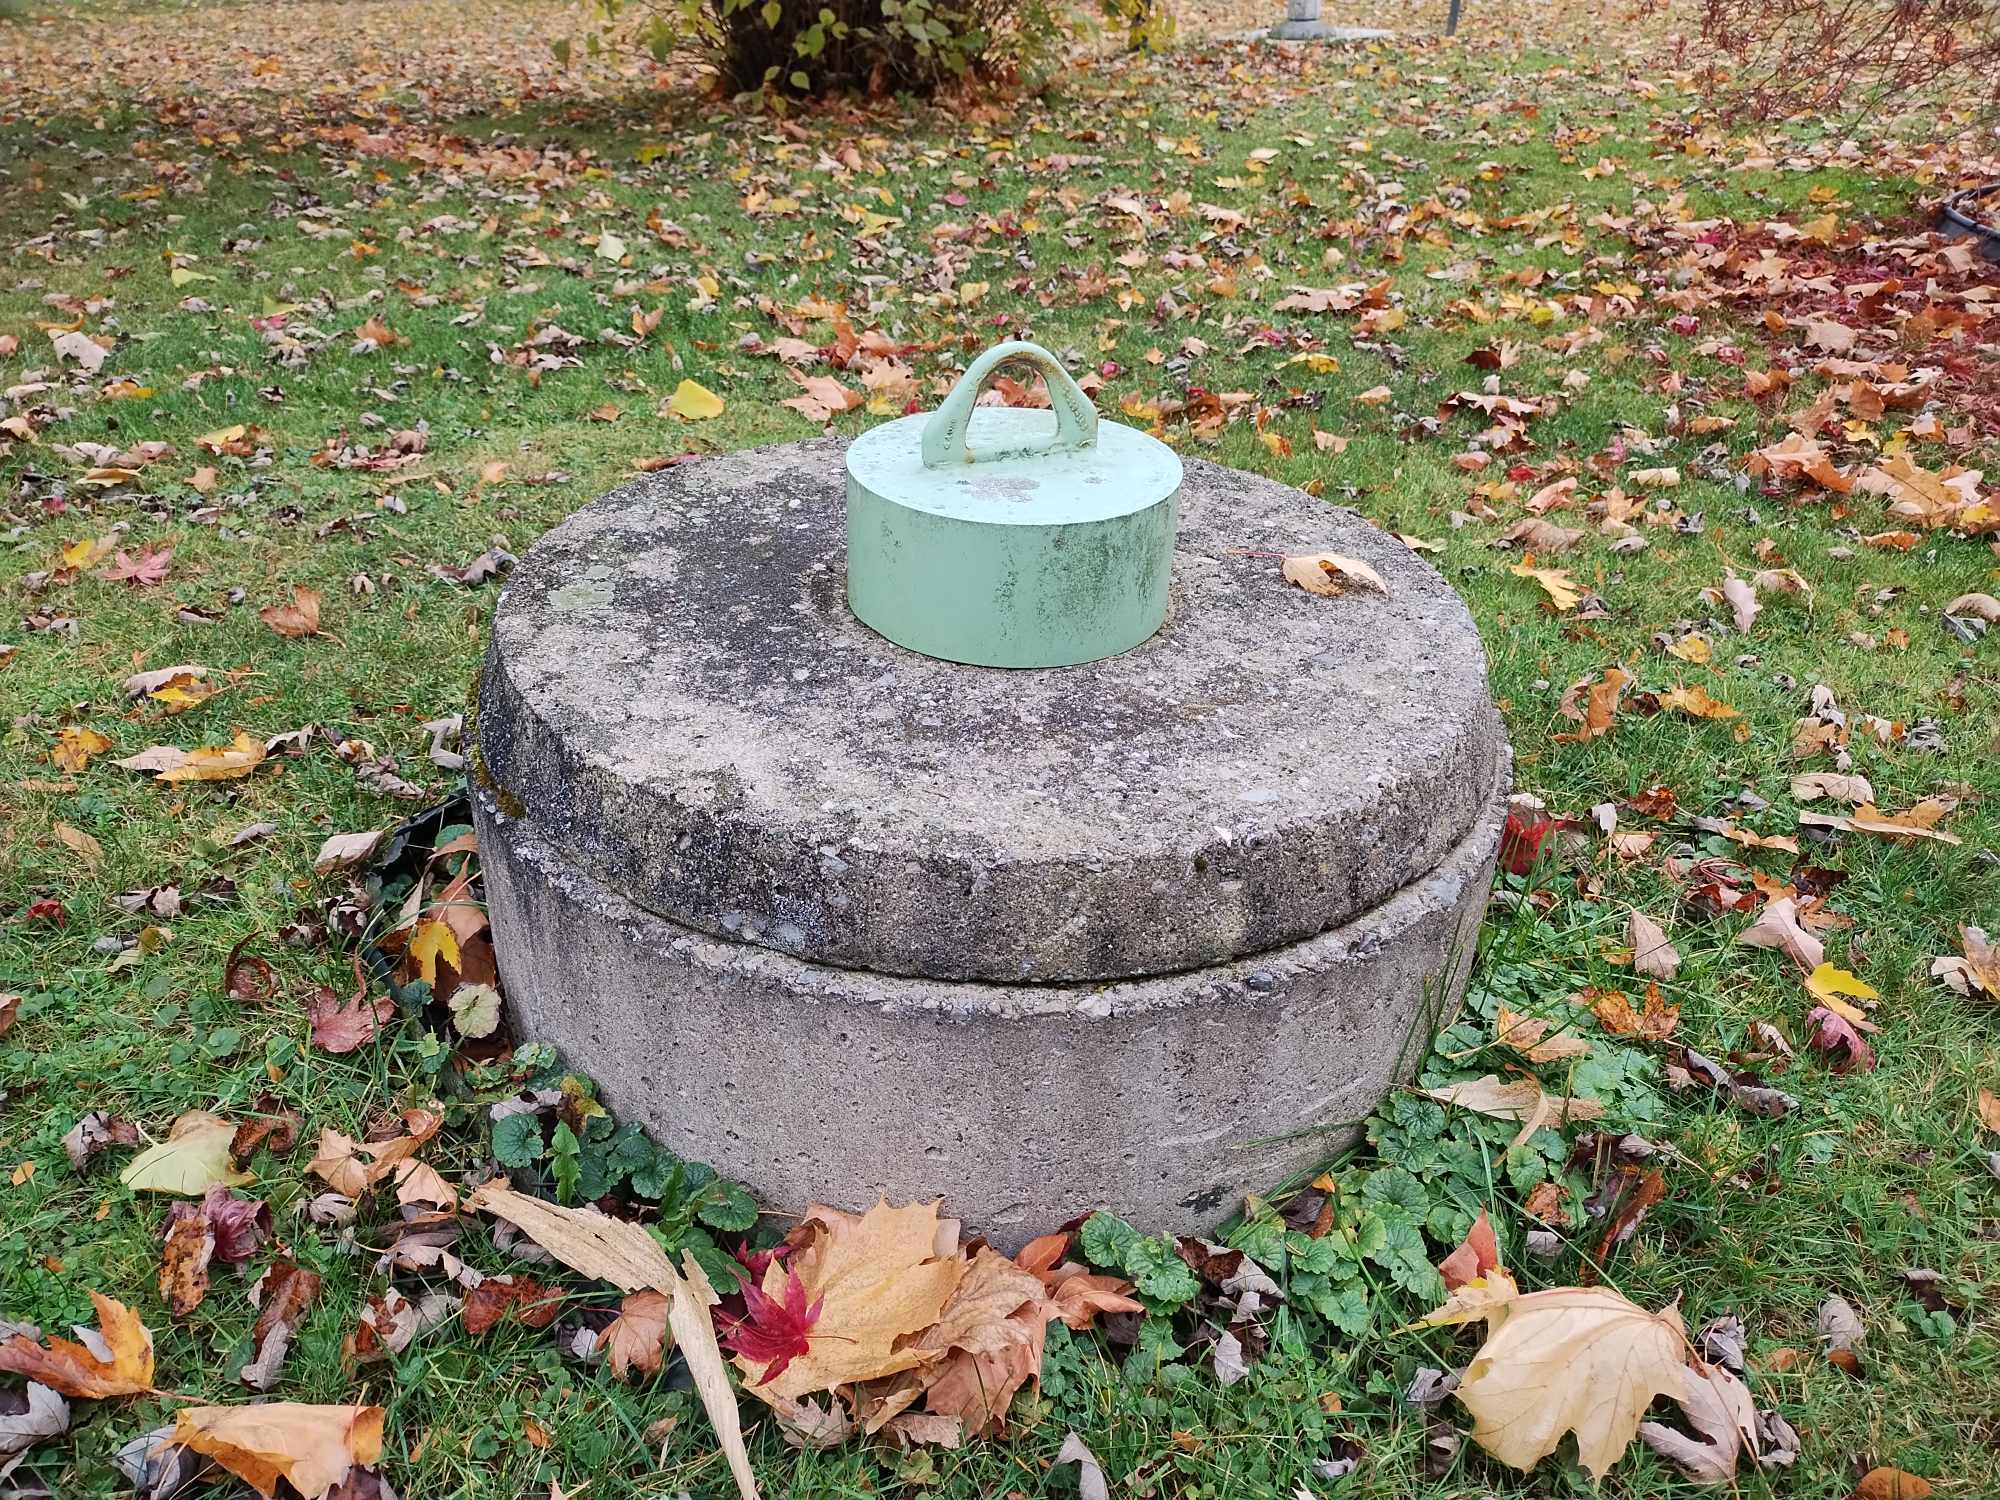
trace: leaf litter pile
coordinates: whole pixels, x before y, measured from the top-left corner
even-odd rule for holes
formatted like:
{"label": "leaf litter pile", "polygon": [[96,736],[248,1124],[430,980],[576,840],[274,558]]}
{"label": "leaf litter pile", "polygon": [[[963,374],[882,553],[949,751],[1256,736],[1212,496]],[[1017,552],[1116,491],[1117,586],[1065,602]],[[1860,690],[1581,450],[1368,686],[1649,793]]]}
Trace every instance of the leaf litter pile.
{"label": "leaf litter pile", "polygon": [[[1691,1484],[1883,1498],[2000,1492],[1990,1392],[2000,1157],[1995,781],[2000,275],[1930,229],[1929,204],[1997,168],[1953,117],[1861,122],[1865,139],[1710,119],[1662,32],[1576,7],[1477,6],[1461,38],[1352,50],[1241,46],[1242,6],[1186,6],[1181,49],[1161,60],[1093,53],[1050,95],[758,114],[633,54],[551,59],[565,11],[394,4],[36,16],[0,27],[0,236],[0,592],[0,759],[0,1494],[630,1493],[1263,1494],[1666,1492]],[[1010,334],[1058,348],[1108,415],[1363,511],[1443,569],[1480,618],[1518,758],[1498,889],[1466,1001],[1347,1156],[1178,1240],[1079,1205],[1013,1254],[962,1234],[942,1204],[772,1205],[649,1142],[539,1039],[511,1034],[458,786],[470,768],[466,694],[494,584],[537,532],[620,480],[741,444],[843,432],[935,403],[972,351]],[[1243,536],[1272,590],[1305,589],[1329,612],[1382,581],[1353,559]]]}

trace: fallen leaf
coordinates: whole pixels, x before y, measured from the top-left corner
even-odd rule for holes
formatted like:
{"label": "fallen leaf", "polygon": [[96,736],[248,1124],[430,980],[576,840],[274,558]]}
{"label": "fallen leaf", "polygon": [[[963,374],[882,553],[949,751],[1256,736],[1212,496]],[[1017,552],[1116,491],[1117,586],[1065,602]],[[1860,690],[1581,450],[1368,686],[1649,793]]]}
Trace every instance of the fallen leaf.
{"label": "fallen leaf", "polygon": [[1002,1427],[1016,1393],[1031,1380],[1039,1380],[1047,1324],[1059,1315],[1038,1277],[989,1247],[978,1250],[933,1325],[914,1342],[915,1350],[940,1352],[943,1357],[918,1373],[928,1413],[957,1419],[971,1436],[991,1434]]}
{"label": "fallen leaf", "polygon": [[214,1250],[214,1235],[205,1217],[196,1210],[169,1218],[159,1274],[160,1294],[173,1317],[182,1318],[189,1316],[204,1298],[209,1284],[208,1269]]}
{"label": "fallen leaf", "polygon": [[237,1186],[255,1179],[233,1169],[229,1150],[237,1128],[229,1122],[205,1111],[188,1111],[175,1120],[166,1139],[135,1157],[120,1174],[119,1181],[135,1192],[149,1191],[200,1198],[216,1185]]}
{"label": "fallen leaf", "polygon": [[1477,1079],[1456,1083],[1442,1089],[1417,1089],[1413,1092],[1440,1103],[1467,1109],[1494,1117],[1522,1121],[1524,1126],[1509,1148],[1519,1145],[1545,1125],[1593,1120],[1602,1116],[1605,1106],[1593,1099],[1547,1094],[1533,1077],[1503,1084],[1496,1075],[1488,1074]]}
{"label": "fallen leaf", "polygon": [[512,1224],[564,1265],[587,1276],[607,1281],[626,1293],[652,1289],[671,1292],[679,1278],[665,1251],[641,1226],[588,1209],[569,1209],[513,1190],[501,1179],[482,1185],[465,1199],[466,1211],[485,1211]]}
{"label": "fallen leaf", "polygon": [[331,835],[324,842],[314,861],[314,873],[323,874],[353,866],[367,859],[380,844],[386,833],[380,830]]}
{"label": "fallen leaf", "polygon": [[1551,1022],[1543,1018],[1515,1013],[1503,1005],[1497,1012],[1494,1025],[1495,1041],[1510,1048],[1538,1065],[1562,1059],[1591,1056],[1592,1050],[1589,1041],[1572,1033],[1560,1032],[1552,1038],[1545,1035]]}
{"label": "fallen leaf", "polygon": [[440,1118],[430,1111],[408,1110],[404,1115],[406,1134],[381,1141],[358,1142],[331,1128],[323,1128],[314,1157],[306,1169],[349,1198],[359,1198],[390,1176],[403,1176],[416,1167],[415,1154],[436,1130]]}
{"label": "fallen leaf", "polygon": [[1381,576],[1365,562],[1333,553],[1286,555],[1281,561],[1281,573],[1284,579],[1313,594],[1337,598],[1350,584],[1360,584],[1386,595],[1389,591]]}
{"label": "fallen leaf", "polygon": [[1731,573],[1721,587],[1722,598],[1729,604],[1737,629],[1746,634],[1750,631],[1757,615],[1762,607],[1757,598],[1753,586]]}
{"label": "fallen leaf", "polygon": [[1922,800],[1900,814],[1885,814],[1872,804],[1862,804],[1850,815],[1800,813],[1799,825],[1875,834],[1883,837],[1903,839],[1926,839],[1953,846],[1963,843],[1959,837],[1933,826],[1950,808],[1942,801],[1933,798]]}
{"label": "fallen leaf", "polygon": [[825,1299],[811,1300],[796,1271],[788,1271],[775,1298],[755,1283],[746,1282],[741,1289],[746,1315],[727,1323],[719,1332],[721,1343],[741,1362],[746,1360],[763,1371],[753,1384],[761,1384],[780,1376],[794,1359],[809,1352],[811,1335],[823,1309]]}
{"label": "fallen leaf", "polygon": [[211,1459],[271,1500],[282,1477],[305,1500],[321,1500],[358,1465],[373,1465],[380,1460],[384,1412],[381,1407],[318,1405],[295,1403],[257,1403],[238,1406],[185,1407],[176,1412],[172,1441]]}
{"label": "fallen leaf", "polygon": [[1605,1288],[1561,1288],[1512,1297],[1490,1276],[1454,1293],[1455,1300],[1477,1287],[1481,1295],[1467,1300],[1488,1323],[1488,1336],[1466,1370],[1454,1395],[1474,1416],[1473,1438],[1502,1462],[1525,1472],[1574,1432],[1580,1465],[1600,1482],[1624,1453],[1655,1397],[1682,1391],[1687,1352],[1684,1326],[1673,1308],[1652,1314]]}
{"label": "fallen leaf", "polygon": [[437,965],[440,958],[457,970],[462,956],[458,939],[448,921],[435,918],[427,918],[418,922],[408,941],[406,953],[416,964],[419,973],[425,982],[435,987],[437,980]]}
{"label": "fallen leaf", "polygon": [[[959,1255],[937,1255],[940,1227],[936,1203],[892,1207],[884,1201],[860,1216],[820,1206],[809,1208],[802,1224],[808,1236],[783,1264],[774,1262],[764,1273],[763,1291],[782,1300],[785,1282],[796,1273],[809,1302],[823,1303],[807,1353],[792,1361],[780,1376],[751,1386],[750,1392],[773,1405],[854,1382],[879,1379],[936,1358],[938,1353],[908,1347],[908,1337],[933,1327],[967,1267]],[[738,1366],[754,1379],[761,1368],[739,1359]]]}
{"label": "fallen leaf", "polygon": [[1746,1450],[1755,1464],[1761,1449],[1755,1406],[1747,1386],[1728,1369],[1693,1358],[1682,1371],[1681,1390],[1670,1392],[1697,1436],[1691,1437],[1659,1422],[1642,1422],[1638,1433],[1647,1446],[1677,1464],[1696,1482],[1713,1485],[1730,1483]]}
{"label": "fallen leaf", "polygon": [[1670,1037],[1678,1025],[1680,1007],[1667,1005],[1657,983],[1648,984],[1641,1011],[1635,1012],[1628,997],[1620,991],[1597,991],[1592,993],[1592,1007],[1600,1022],[1610,1034],[1636,1036],[1646,1040],[1663,1041]]}
{"label": "fallen leaf", "polygon": [[1803,927],[1799,920],[1799,903],[1796,897],[1786,896],[1771,902],[1755,923],[1738,934],[1737,941],[1745,945],[1782,951],[1809,974],[1825,960],[1823,942]]}
{"label": "fallen leaf", "polygon": [[1875,792],[1867,778],[1857,774],[1807,773],[1792,776],[1790,785],[1793,799],[1804,802],[1826,797],[1852,804],[1874,804]]}
{"label": "fallen leaf", "polygon": [[351,1053],[374,1038],[378,1031],[395,1016],[395,1002],[386,993],[369,1000],[364,978],[355,992],[343,1003],[329,986],[317,986],[307,999],[307,1012],[313,1044],[321,1050],[335,1056]]}
{"label": "fallen leaf", "polygon": [[321,1290],[320,1276],[280,1257],[267,1269],[250,1294],[251,1302],[259,1311],[252,1330],[252,1357],[238,1370],[239,1381],[253,1389],[266,1392],[278,1383],[296,1327]]}
{"label": "fallen leaf", "polygon": [[1546,595],[1551,606],[1558,612],[1566,612],[1576,607],[1582,598],[1582,592],[1578,589],[1569,573],[1563,570],[1536,568],[1525,563],[1514,565],[1509,571],[1515,576],[1530,579],[1539,585]]}
{"label": "fallen leaf", "polygon": [[1483,1208],[1466,1237],[1437,1267],[1448,1291],[1453,1291],[1473,1280],[1483,1277],[1500,1266],[1500,1258],[1496,1238],[1486,1211]]}
{"label": "fallen leaf", "polygon": [[1628,916],[1627,939],[1633,949],[1632,966],[1635,973],[1653,979],[1672,979],[1680,968],[1681,957],[1658,923],[1649,916],[1633,907]]}
{"label": "fallen leaf", "polygon": [[1520,545],[1535,553],[1558,553],[1568,551],[1582,541],[1586,534],[1583,530],[1559,526],[1540,516],[1531,516],[1518,522],[1493,540],[1496,547]]}
{"label": "fallen leaf", "polygon": [[779,402],[783,406],[797,411],[811,421],[823,425],[836,414],[860,406],[864,399],[862,393],[845,386],[831,376],[808,376],[787,366],[785,373],[803,389],[801,395]]}
{"label": "fallen leaf", "polygon": [[109,355],[109,350],[90,336],[78,330],[50,331],[49,336],[55,353],[62,359],[78,365],[85,374],[94,375],[100,370]]}
{"label": "fallen leaf", "polygon": [[563,1293],[523,1275],[487,1276],[465,1296],[463,1307],[463,1325],[467,1333],[476,1336],[488,1332],[510,1313],[524,1325],[534,1328],[547,1327],[561,1313]]}
{"label": "fallen leaf", "polygon": [[1855,1492],[1855,1500],[1922,1500],[1933,1492],[1933,1485],[1927,1480],[1892,1467],[1875,1467],[1864,1474],[1858,1483]]}
{"label": "fallen leaf", "polygon": [[[1609,667],[1599,677],[1578,679],[1563,695],[1560,710],[1565,717],[1583,725],[1581,730],[1571,733],[1559,733],[1553,737],[1559,742],[1581,743],[1608,735],[1614,727],[1621,695],[1632,679],[1619,667]],[[1581,707],[1577,701],[1580,695],[1582,699]]]}
{"label": "fallen leaf", "polygon": [[725,408],[722,398],[693,380],[684,378],[679,384],[666,404],[666,411],[685,420],[707,420],[720,416]]}
{"label": "fallen leaf", "polygon": [[59,822],[52,825],[51,831],[59,842],[79,856],[88,868],[95,870],[102,864],[103,850],[99,841],[89,834],[68,824]]}
{"label": "fallen leaf", "polygon": [[1511,874],[1524,877],[1532,874],[1544,845],[1555,828],[1554,820],[1546,818],[1529,818],[1510,806],[1503,826],[1499,857],[1500,864]]}
{"label": "fallen leaf", "polygon": [[667,1289],[671,1298],[669,1326],[724,1451],[742,1500],[759,1500],[741,1431],[735,1391],[729,1380],[713,1325],[712,1310],[719,1300],[698,1261],[690,1254],[683,1256],[681,1275]]}
{"label": "fallen leaf", "polygon": [[289,637],[313,636],[320,633],[321,599],[316,591],[303,587],[294,587],[291,604],[266,606],[258,612],[258,618],[278,634]]}
{"label": "fallen leaf", "polygon": [[50,1335],[45,1348],[21,1332],[0,1343],[0,1370],[38,1382],[66,1396],[93,1399],[147,1393],[153,1389],[154,1359],[152,1334],[125,1305],[94,1291],[90,1294],[98,1315],[98,1330],[76,1329],[81,1344]]}
{"label": "fallen leaf", "polygon": [[649,1376],[658,1373],[667,1349],[670,1298],[664,1291],[648,1288],[626,1294],[621,1304],[618,1315],[598,1336],[596,1347],[607,1351],[613,1373],[620,1381],[629,1379],[635,1374]]}
{"label": "fallen leaf", "polygon": [[162,705],[168,714],[177,714],[197,705],[213,696],[216,687],[208,680],[209,668],[196,664],[182,664],[176,666],[137,673],[125,679],[123,690],[127,698],[146,698]]}
{"label": "fallen leaf", "polygon": [[174,553],[173,548],[155,548],[150,546],[142,549],[136,558],[129,555],[121,549],[116,552],[113,566],[98,572],[95,576],[105,581],[128,582],[140,587],[154,587],[163,582],[167,576]]}
{"label": "fallen leaf", "polygon": [[[48,1386],[30,1381],[23,1391],[0,1390],[0,1481],[4,1481],[29,1450],[39,1443],[68,1432],[71,1418],[70,1408],[61,1395]],[[23,1486],[18,1492],[26,1494],[29,1490]]]}
{"label": "fallen leaf", "polygon": [[1825,1005],[1814,1008],[1806,1017],[1812,1045],[1827,1058],[1833,1070],[1841,1074],[1870,1071],[1875,1067],[1875,1057],[1868,1044],[1847,1019]]}
{"label": "fallen leaf", "polygon": [[1975,617],[2000,625],[2000,598],[1984,593],[1971,593],[1956,597],[1944,607],[1943,614],[1958,617]]}
{"label": "fallen leaf", "polygon": [[264,743],[239,729],[230,745],[218,747],[200,747],[190,752],[171,745],[155,746],[113,763],[124,769],[156,773],[156,780],[171,783],[234,779],[246,776],[265,760]]}
{"label": "fallen leaf", "polygon": [[1930,966],[1930,974],[1956,992],[1969,998],[1980,993],[1990,1000],[2000,1000],[2000,952],[1994,949],[1982,928],[1965,924],[1961,929],[1962,957],[1946,955],[1934,958]]}
{"label": "fallen leaf", "polygon": [[1805,983],[1808,992],[1823,1003],[1837,1005],[1841,996],[1869,1003],[1880,1000],[1879,992],[1850,972],[1827,962],[1821,962],[1807,977]]}
{"label": "fallen leaf", "polygon": [[[137,1129],[130,1121],[92,1110],[80,1118],[63,1139],[63,1146],[74,1170],[82,1177],[98,1154],[114,1146],[137,1147],[143,1143]],[[0,1033],[4,1033],[9,1012],[6,1001],[15,997],[0,996]]]}
{"label": "fallen leaf", "polygon": [[1660,711],[1675,711],[1691,717],[1707,719],[1732,719],[1740,716],[1737,709],[1713,699],[1701,685],[1676,686],[1665,693],[1655,695]]}
{"label": "fallen leaf", "polygon": [[86,769],[91,758],[111,748],[112,740],[93,728],[73,726],[61,730],[50,756],[51,761],[66,772],[77,775]]}
{"label": "fallen leaf", "polygon": [[1108,1500],[1109,1494],[1107,1479],[1099,1462],[1084,1442],[1073,1430],[1066,1434],[1054,1462],[1057,1467],[1073,1463],[1078,1466],[1079,1500]]}

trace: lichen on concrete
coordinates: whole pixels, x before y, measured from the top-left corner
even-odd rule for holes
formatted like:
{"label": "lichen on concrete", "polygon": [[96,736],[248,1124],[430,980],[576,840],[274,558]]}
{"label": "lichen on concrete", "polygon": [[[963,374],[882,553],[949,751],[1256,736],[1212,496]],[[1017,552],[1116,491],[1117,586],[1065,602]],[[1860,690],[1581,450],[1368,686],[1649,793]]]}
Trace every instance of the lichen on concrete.
{"label": "lichen on concrete", "polygon": [[[954,978],[1047,983],[1181,970],[1306,939],[1366,910],[1437,863],[1489,801],[1500,730],[1471,617],[1434,569],[1350,512],[1244,473],[1188,460],[1169,620],[1157,636],[1129,654],[1061,671],[1010,673],[935,661],[890,645],[851,617],[844,601],[841,445],[832,440],[736,454],[652,476],[595,503],[541,540],[515,572],[496,613],[481,732],[490,771],[564,857],[643,907],[688,926],[835,965]],[[1378,568],[1391,591],[1321,599],[1284,584],[1271,552],[1342,551]]]}

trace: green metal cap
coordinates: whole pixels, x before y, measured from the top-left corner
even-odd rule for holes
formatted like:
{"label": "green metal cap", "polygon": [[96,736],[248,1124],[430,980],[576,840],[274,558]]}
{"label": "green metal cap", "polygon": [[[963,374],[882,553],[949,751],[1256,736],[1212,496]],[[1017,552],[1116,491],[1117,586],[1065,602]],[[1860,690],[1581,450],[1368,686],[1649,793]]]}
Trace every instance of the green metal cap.
{"label": "green metal cap", "polygon": [[[855,616],[898,645],[935,657],[984,666],[1047,667],[1082,663],[1127,651],[1150,637],[1165,619],[1182,471],[1179,457],[1163,443],[1127,425],[1103,420],[1054,356],[1032,343],[1008,341],[976,359],[936,412],[897,419],[865,433],[847,449],[848,599]],[[1025,408],[978,408],[977,396],[1002,365],[1018,361],[1033,365],[1047,380],[1054,414]]]}

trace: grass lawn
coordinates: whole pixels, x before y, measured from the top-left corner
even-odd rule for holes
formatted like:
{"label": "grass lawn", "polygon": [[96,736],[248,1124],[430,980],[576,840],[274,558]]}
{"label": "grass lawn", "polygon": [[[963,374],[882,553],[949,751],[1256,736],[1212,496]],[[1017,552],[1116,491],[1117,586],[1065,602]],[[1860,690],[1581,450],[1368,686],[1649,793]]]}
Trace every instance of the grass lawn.
{"label": "grass lawn", "polygon": [[[88,1110],[130,1119],[155,1138],[189,1108],[240,1116],[268,1094],[303,1117],[308,1145],[249,1163],[292,1255],[326,1279],[273,1398],[386,1406],[385,1472],[404,1496],[725,1494],[729,1478],[684,1378],[626,1385],[514,1320],[476,1338],[448,1322],[384,1363],[344,1359],[391,1207],[340,1230],[304,1218],[311,1139],[441,1095],[448,1121],[426,1158],[454,1180],[490,1159],[483,1072],[410,1018],[340,1056],[311,1045],[303,997],[353,987],[349,953],[326,929],[344,877],[312,872],[328,835],[390,827],[461,779],[430,760],[428,723],[463,711],[496,586],[460,578],[490,548],[511,551],[649,462],[816,435],[829,419],[790,404],[828,377],[860,401],[829,420],[843,434],[935,400],[973,353],[1004,336],[1032,337],[1096,376],[1099,406],[1198,454],[1306,487],[1422,544],[1476,613],[1518,756],[1517,783],[1568,824],[1496,903],[1467,1011],[1426,1066],[1432,1083],[1530,1065],[1493,1032],[1502,1005],[1588,1039],[1592,1060],[1537,1069],[1658,1145],[1665,1192],[1627,1241],[1600,1249],[1574,1125],[1508,1149],[1515,1127],[1404,1100],[1380,1115],[1342,1190],[1413,1197],[1415,1264],[1370,1261],[1337,1313],[1300,1311],[1242,1382],[1220,1385],[1183,1309],[1129,1357],[1092,1335],[1059,1336],[1007,1439],[904,1454],[861,1443],[799,1455],[759,1420],[751,1451],[772,1495],[1069,1495],[1076,1470],[1050,1464],[1073,1428],[1134,1497],[1671,1495],[1696,1487],[1638,1443],[1598,1491],[1567,1451],[1525,1476],[1450,1438],[1466,1414],[1401,1399],[1418,1368],[1463,1366],[1476,1340],[1406,1325],[1429,1309],[1423,1274],[1486,1202],[1524,1285],[1573,1284],[1587,1261],[1638,1303],[1745,1322],[1750,1386],[1800,1434],[1796,1466],[1737,1480],[1744,1493],[1833,1500],[1884,1464],[1967,1498],[2000,1494],[2000,1344],[1993,1306],[2000,1181],[1977,1098],[2000,1087],[2000,1011],[1929,976],[1968,922],[1998,928],[2000,633],[1946,625],[1946,602],[1999,589],[1990,527],[1913,522],[1867,481],[1844,493],[1744,466],[1748,454],[1805,431],[1848,479],[1907,458],[1919,476],[1993,467],[2000,420],[1984,270],[1923,245],[1920,206],[1981,166],[1962,145],[1815,129],[1734,133],[1703,116],[1663,28],[1579,4],[1475,4],[1460,38],[1354,50],[1256,49],[1188,30],[1164,58],[1104,59],[1039,98],[770,116],[708,99],[650,63],[604,58],[559,69],[544,44],[573,20],[544,0],[36,7],[0,30],[0,995],[0,1216],[0,1321],[90,1322],[92,1290],[124,1300],[155,1330],[161,1391],[231,1401],[255,1311],[232,1270],[189,1317],[171,1317],[158,1288],[163,1201],[118,1186],[119,1151],[80,1177],[60,1142]],[[1828,959],[1873,986],[1874,1068],[1840,1072],[1810,1044],[1812,997],[1787,954],[1735,942],[1761,903],[1802,893]],[[1886,814],[1923,808],[1954,841],[1801,828],[1793,775],[1837,768],[1798,742],[1817,685],[1844,713],[1850,760]],[[182,1403],[166,1395],[92,1403],[13,1475],[71,1497],[121,1491],[111,1455]],[[1670,1039],[1614,1035],[1573,995],[1635,983],[1625,925],[1633,906],[1661,921],[1681,953]],[[265,741],[314,726],[240,779],[167,783],[112,763],[152,746]],[[1682,1047],[1757,1070],[1796,1103],[1770,1118],[1682,1080]],[[121,690],[132,673],[199,662],[218,691],[185,711]],[[1863,1316],[1856,1371],[1826,1359],[1815,1318],[1835,1293]],[[1562,710],[1613,667],[1630,677],[1618,715],[1593,736]],[[275,970],[268,997],[229,993],[226,960],[241,943]],[[282,634],[262,616],[308,589],[322,601],[318,634]],[[1719,587],[1788,569],[1805,593],[1769,577],[1746,635]],[[1555,1256],[1527,1252],[1536,1186],[1558,1195]],[[1566,609],[1516,569],[1525,546],[1577,588]],[[1354,286],[1349,311],[1281,305],[1294,289]],[[685,380],[722,398],[705,421],[667,410]],[[1493,544],[1533,517],[1580,535]],[[477,1229],[460,1246],[485,1271],[509,1265]],[[1690,715],[1673,689],[1701,689],[1733,717]],[[903,351],[887,361],[851,353],[862,334]]]}

